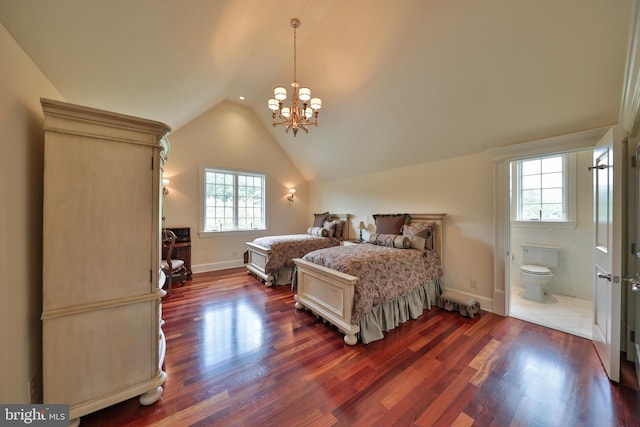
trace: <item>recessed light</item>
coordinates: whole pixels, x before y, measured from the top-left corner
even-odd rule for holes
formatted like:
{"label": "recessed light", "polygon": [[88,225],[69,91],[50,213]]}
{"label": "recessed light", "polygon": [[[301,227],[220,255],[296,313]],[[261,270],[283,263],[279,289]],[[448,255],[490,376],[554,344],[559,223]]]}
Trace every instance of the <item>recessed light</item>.
{"label": "recessed light", "polygon": [[243,96],[239,96],[239,99],[242,101],[246,100],[245,99],[245,97]]}

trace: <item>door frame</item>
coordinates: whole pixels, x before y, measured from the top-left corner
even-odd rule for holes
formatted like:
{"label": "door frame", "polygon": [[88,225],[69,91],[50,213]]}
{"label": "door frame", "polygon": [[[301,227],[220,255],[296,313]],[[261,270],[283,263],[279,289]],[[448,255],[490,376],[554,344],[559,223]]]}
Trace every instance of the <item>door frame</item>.
{"label": "door frame", "polygon": [[[523,143],[487,151],[494,161],[494,271],[493,312],[505,316],[509,314],[509,297],[508,288],[510,273],[510,243],[509,164],[514,158],[553,152],[570,151],[576,142],[571,140],[572,135],[558,137]],[[628,40],[628,48],[619,121],[622,128],[623,138],[627,138],[632,152],[640,138],[640,0],[633,0],[630,29]],[[628,316],[635,316],[635,332],[640,335],[640,295],[634,298],[625,298],[629,291],[626,285],[622,291],[623,305],[622,310],[626,309]],[[583,139],[583,148],[593,147],[604,135],[609,127],[573,134],[574,138]],[[635,204],[634,215],[629,214],[633,208],[629,207],[624,213],[629,215],[629,221],[636,221],[636,244],[640,250],[640,199]],[[625,326],[624,316],[621,329],[627,338],[621,338],[621,349],[628,349],[627,345],[631,343],[631,335]],[[636,339],[634,355],[636,359],[636,363],[640,368],[640,339]],[[640,269],[640,259],[634,263],[627,262],[630,272],[635,273],[634,266]],[[635,308],[624,300],[636,299]],[[631,157],[624,153],[624,162]],[[595,137],[595,141],[589,144],[587,140]],[[623,256],[622,260],[623,266],[628,258]],[[554,140],[562,144],[552,146]],[[635,373],[640,377],[640,369]],[[630,253],[623,247],[624,253]],[[623,269],[622,274],[628,273]],[[640,181],[636,184],[640,187]],[[639,187],[634,191],[640,191]]]}
{"label": "door frame", "polygon": [[530,156],[538,156],[555,153],[587,150],[593,148],[611,127],[604,127],[570,134],[517,144],[488,151],[494,161],[494,278],[493,301],[493,312],[503,316],[508,316],[510,311],[510,296],[509,292],[510,278],[511,239],[510,230],[510,165],[511,161]]}
{"label": "door frame", "polygon": [[[634,156],[639,160],[640,148],[636,148],[639,142],[640,118],[640,0],[633,0],[626,66],[624,78],[619,121],[624,135],[628,140],[626,158]],[[632,340],[632,331],[640,334],[640,295],[632,297],[629,285],[625,282],[622,291],[622,297],[628,296],[626,306],[628,322],[624,330],[625,338],[620,340],[627,349],[632,349],[636,351],[627,351],[627,359],[636,361],[636,373],[640,381],[640,346],[636,342],[640,343],[640,339]],[[632,165],[627,175],[629,204],[626,210],[628,217],[628,236],[633,240],[629,242],[640,246],[640,189],[640,170]],[[640,269],[640,262],[637,256],[633,255],[631,250],[624,250],[627,256],[623,258],[627,268],[624,272],[628,276],[634,276]],[[635,304],[633,300],[638,300]]]}

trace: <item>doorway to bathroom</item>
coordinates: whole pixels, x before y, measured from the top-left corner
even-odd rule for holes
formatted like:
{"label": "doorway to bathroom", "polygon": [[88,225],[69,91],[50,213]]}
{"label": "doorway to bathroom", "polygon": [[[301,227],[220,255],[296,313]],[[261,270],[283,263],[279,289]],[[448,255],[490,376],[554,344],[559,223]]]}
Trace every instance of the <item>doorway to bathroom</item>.
{"label": "doorway to bathroom", "polygon": [[[509,199],[510,203],[509,221],[510,227],[508,294],[510,316],[589,339],[592,337],[593,295],[592,273],[593,265],[592,249],[594,232],[593,215],[593,187],[592,176],[586,169],[591,165],[593,153],[591,149],[586,150],[530,156],[511,160],[509,169],[510,173]],[[557,262],[532,260],[528,258],[525,248],[531,245],[548,248],[559,248]],[[532,298],[532,285],[544,291],[543,298]],[[533,276],[532,271],[547,277]]]}

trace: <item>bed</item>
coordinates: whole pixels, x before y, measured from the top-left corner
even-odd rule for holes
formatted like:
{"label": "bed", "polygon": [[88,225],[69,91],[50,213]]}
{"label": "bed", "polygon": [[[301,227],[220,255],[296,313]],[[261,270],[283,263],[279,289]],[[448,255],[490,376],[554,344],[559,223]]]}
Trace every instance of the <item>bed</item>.
{"label": "bed", "polygon": [[[442,237],[444,214],[405,214],[405,220],[401,233],[374,233],[368,240],[373,242],[316,250],[294,260],[297,269],[295,284],[296,292],[294,296],[296,309],[310,311],[337,327],[344,335],[344,341],[350,345],[355,345],[359,339],[365,344],[383,338],[383,334],[410,319],[415,319],[426,309],[437,303],[437,298],[441,291],[443,241]],[[386,242],[379,241],[380,236],[386,237]],[[407,242],[409,238],[410,248],[406,248]],[[387,215],[392,218],[402,215]]]}
{"label": "bed", "polygon": [[312,225],[307,229],[307,233],[300,234],[269,236],[258,237],[251,242],[246,242],[247,247],[245,262],[248,274],[254,275],[257,279],[262,281],[268,287],[275,285],[286,285],[291,284],[295,266],[293,259],[298,258],[313,250],[341,245],[342,241],[349,238],[349,214],[331,214],[327,212],[314,215]]}

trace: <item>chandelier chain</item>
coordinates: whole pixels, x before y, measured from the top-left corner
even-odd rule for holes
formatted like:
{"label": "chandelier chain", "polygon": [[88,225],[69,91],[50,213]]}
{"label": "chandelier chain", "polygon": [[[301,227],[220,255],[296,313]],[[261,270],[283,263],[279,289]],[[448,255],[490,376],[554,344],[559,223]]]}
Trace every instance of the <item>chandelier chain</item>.
{"label": "chandelier chain", "polygon": [[293,64],[293,81],[296,82],[297,82],[296,73],[296,63],[297,59],[296,50],[296,33],[297,25],[295,25],[293,26],[294,30],[294,38],[293,36],[294,41],[294,45]]}

